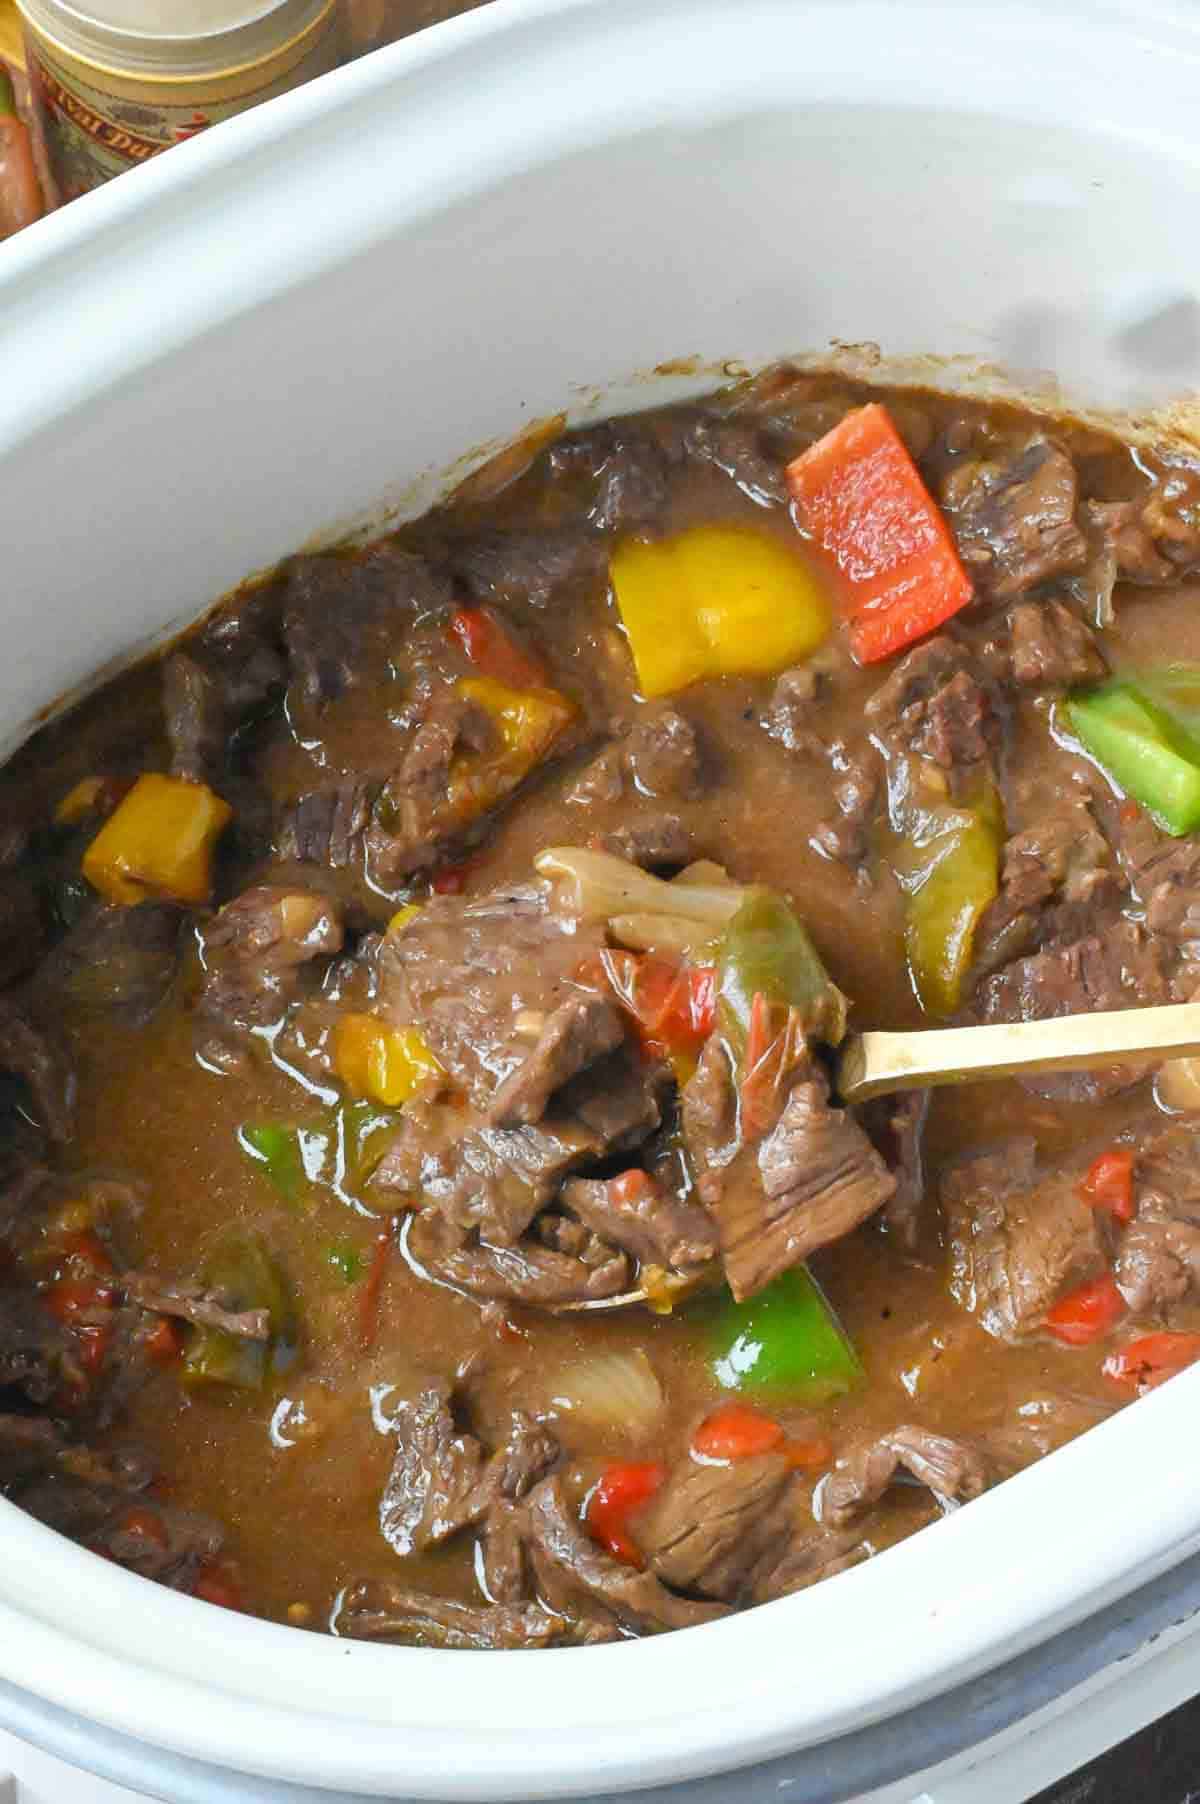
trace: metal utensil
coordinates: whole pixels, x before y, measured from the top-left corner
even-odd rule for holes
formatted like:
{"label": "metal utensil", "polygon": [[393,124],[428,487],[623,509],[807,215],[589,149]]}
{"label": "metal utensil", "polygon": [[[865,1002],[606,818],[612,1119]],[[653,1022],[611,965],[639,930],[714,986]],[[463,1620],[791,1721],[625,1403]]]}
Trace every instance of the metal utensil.
{"label": "metal utensil", "polygon": [[[875,1031],[848,1036],[836,1056],[834,1084],[839,1101],[849,1104],[905,1089],[938,1087],[1035,1073],[1102,1068],[1146,1057],[1180,1057],[1200,1054],[1200,1002],[1066,1016],[1046,1021],[899,1032]],[[637,1289],[602,1299],[559,1305],[554,1313],[609,1311],[647,1302],[644,1290]]]}

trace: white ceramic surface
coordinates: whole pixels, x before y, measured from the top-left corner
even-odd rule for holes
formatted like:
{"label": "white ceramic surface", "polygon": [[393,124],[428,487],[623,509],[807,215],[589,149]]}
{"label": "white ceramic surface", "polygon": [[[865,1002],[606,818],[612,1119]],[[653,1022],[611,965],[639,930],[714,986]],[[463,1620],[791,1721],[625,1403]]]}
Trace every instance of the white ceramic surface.
{"label": "white ceramic surface", "polygon": [[[751,362],[840,340],[879,339],[890,354],[938,351],[1058,367],[1093,399],[1141,402],[1196,383],[1200,367],[1194,220],[1200,195],[1200,11],[1190,5],[813,0],[501,0],[208,133],[35,227],[0,251],[0,541],[5,547],[0,733],[12,739],[33,708],[311,536],[386,499],[415,505],[460,452],[558,408],[665,394],[633,373],[686,353]],[[491,1657],[357,1646],[242,1619],[140,1583],[0,1505],[0,1675],[145,1740],[251,1771],[384,1795],[530,1799],[665,1781],[776,1754],[898,1711],[1038,1640],[1200,1546],[1200,1465],[1188,1455],[1200,1389],[1196,1371],[902,1547],[811,1592],[707,1628],[627,1646]]]}

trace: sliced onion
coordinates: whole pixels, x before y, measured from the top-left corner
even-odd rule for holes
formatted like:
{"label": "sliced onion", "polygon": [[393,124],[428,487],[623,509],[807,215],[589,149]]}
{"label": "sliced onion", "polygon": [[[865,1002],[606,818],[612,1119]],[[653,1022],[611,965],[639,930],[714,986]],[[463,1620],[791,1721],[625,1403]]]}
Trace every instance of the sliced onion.
{"label": "sliced onion", "polygon": [[695,963],[711,962],[719,936],[715,936],[706,924],[675,915],[633,914],[616,916],[609,921],[609,931],[618,944],[639,951],[653,950],[664,953],[674,953]]}
{"label": "sliced onion", "polygon": [[682,884],[665,882],[621,858],[601,851],[570,846],[547,848],[534,861],[540,874],[555,881],[570,911],[588,920],[607,921],[615,917],[650,914],[676,916],[708,925],[712,936],[720,933],[744,901],[744,888],[726,883],[689,882]]}
{"label": "sliced onion", "polygon": [[1200,1057],[1185,1057],[1165,1062],[1160,1068],[1155,1085],[1156,1096],[1161,1105],[1172,1112],[1185,1113],[1200,1112]]}
{"label": "sliced onion", "polygon": [[598,1352],[569,1363],[548,1377],[548,1395],[552,1405],[583,1425],[598,1429],[612,1429],[631,1440],[645,1437],[660,1425],[665,1409],[665,1396],[645,1351]]}

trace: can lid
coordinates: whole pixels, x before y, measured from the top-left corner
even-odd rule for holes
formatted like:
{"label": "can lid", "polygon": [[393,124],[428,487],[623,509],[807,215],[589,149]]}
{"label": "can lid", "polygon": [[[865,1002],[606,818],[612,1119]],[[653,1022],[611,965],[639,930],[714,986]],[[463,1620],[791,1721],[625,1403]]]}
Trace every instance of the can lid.
{"label": "can lid", "polygon": [[262,60],[289,43],[332,8],[335,0],[79,0],[16,0],[28,25],[72,54],[124,72],[182,76],[223,73]]}

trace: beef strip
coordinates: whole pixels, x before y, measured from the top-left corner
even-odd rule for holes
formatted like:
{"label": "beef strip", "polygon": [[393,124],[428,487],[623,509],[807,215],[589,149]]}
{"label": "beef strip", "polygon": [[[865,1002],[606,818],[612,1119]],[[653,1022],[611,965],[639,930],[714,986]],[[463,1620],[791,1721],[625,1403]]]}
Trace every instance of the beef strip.
{"label": "beef strip", "polygon": [[1064,945],[1113,926],[1125,897],[1107,839],[1098,826],[1087,797],[1067,793],[1039,810],[1036,823],[1009,838],[1002,852],[999,893],[982,916],[975,935],[975,967],[983,976],[1032,951]]}
{"label": "beef strip", "polygon": [[1089,546],[1076,520],[1077,475],[1069,454],[1060,446],[1038,434],[1000,459],[971,458],[958,463],[943,480],[940,499],[967,569],[978,586],[996,600],[1014,599],[1039,585],[1081,568],[1087,560]]}
{"label": "beef strip", "polygon": [[31,991],[40,1014],[50,1017],[65,1004],[68,1009],[87,1013],[110,1012],[130,1027],[142,1027],[163,1003],[175,980],[179,964],[181,911],[168,903],[144,902],[132,907],[97,903],[83,912],[39,966]]}
{"label": "beef strip", "polygon": [[609,549],[602,538],[570,527],[558,528],[483,532],[451,551],[452,572],[472,597],[514,608],[546,609],[562,591],[574,590],[604,593]]}
{"label": "beef strip", "polygon": [[1144,811],[1127,803],[1119,808],[1102,807],[1102,815],[1113,839],[1122,865],[1144,910],[1146,927],[1153,933],[1183,945],[1200,940],[1200,839],[1192,835],[1181,840],[1162,832]]}
{"label": "beef strip", "polygon": [[0,1397],[11,1390],[35,1404],[46,1404],[59,1386],[67,1351],[67,1335],[57,1320],[27,1291],[4,1286],[0,1291]]}
{"label": "beef strip", "polygon": [[1099,681],[1107,674],[1107,664],[1091,631],[1070,609],[1055,600],[1022,603],[1013,608],[1009,618],[1012,678],[1020,686],[1037,689],[1067,687]]}
{"label": "beef strip", "polygon": [[66,1053],[50,1030],[32,1020],[11,997],[0,996],[0,1068],[25,1081],[36,1120],[52,1140],[61,1143],[69,1141],[74,1133],[76,1079]]}
{"label": "beef strip", "polygon": [[1136,1215],[1121,1237],[1115,1263],[1116,1284],[1131,1309],[1140,1313],[1169,1314],[1171,1308],[1200,1287],[1200,1145],[1194,1132],[1177,1124],[1149,1137],[1139,1146],[1135,1168]]}
{"label": "beef strip", "polygon": [[838,813],[819,822],[810,838],[810,844],[825,857],[847,864],[863,877],[882,789],[882,772],[879,759],[873,748],[852,754],[839,744],[830,748],[834,771],[832,794]]}
{"label": "beef strip", "polygon": [[[579,1639],[561,1622],[532,1603],[469,1606],[448,1598],[419,1593],[384,1581],[368,1581],[353,1586],[341,1595],[330,1625],[335,1634],[354,1639],[390,1641],[412,1646],[459,1650],[510,1650],[551,1646]],[[583,1639],[610,1639],[614,1636],[592,1633]]]}
{"label": "beef strip", "polygon": [[[1092,935],[1068,945],[1020,959],[984,981],[977,993],[978,1013],[984,1022],[1040,1021],[1067,1015],[1169,1002],[1163,945],[1136,923],[1122,919],[1101,935]],[[1143,1061],[1089,1071],[1044,1074],[1022,1080],[1026,1087],[1047,1098],[1095,1101],[1129,1088],[1154,1067]]]}
{"label": "beef strip", "polygon": [[[376,800],[364,834],[364,861],[369,881],[384,893],[391,893],[409,876],[446,858],[477,819],[478,811],[471,791],[455,782],[460,761],[496,751],[498,744],[497,729],[489,713],[475,701],[446,689],[434,696],[423,719],[419,721],[398,767],[389,775]],[[489,808],[503,800],[524,781],[524,770],[498,763],[489,797]]]}
{"label": "beef strip", "polygon": [[505,1128],[536,1124],[543,1116],[554,1093],[581,1071],[623,1043],[626,1030],[615,1007],[596,994],[582,993],[568,997],[546,1017],[529,1053],[497,1089],[487,1113],[490,1123]]}
{"label": "beef strip", "polygon": [[1102,1271],[1107,1258],[1100,1212],[1084,1203],[1078,1195],[1078,1171],[1037,1174],[1035,1142],[1021,1135],[952,1166],[944,1173],[941,1188],[950,1253],[952,1295],[991,1334],[1001,1339],[1015,1339],[1037,1329],[1051,1306],[1061,1294]]}
{"label": "beef strip", "polygon": [[704,759],[696,730],[690,721],[671,706],[650,707],[584,771],[569,793],[568,800],[590,806],[598,802],[614,803],[629,795],[662,800],[681,801],[698,799],[707,787]]}
{"label": "beef strip", "polygon": [[789,751],[819,756],[824,753],[826,744],[814,726],[827,685],[823,683],[821,675],[809,665],[802,665],[783,671],[775,681],[769,703],[762,717],[763,729]]}
{"label": "beef strip", "polygon": [[223,1528],[212,1517],[147,1499],[144,1492],[154,1469],[139,1461],[124,1469],[96,1470],[90,1460],[80,1467],[87,1477],[72,1476],[65,1457],[51,1470],[19,1493],[20,1506],[47,1526],[70,1536],[139,1575],[179,1590],[191,1591],[199,1572],[220,1553],[225,1539]]}
{"label": "beef strip", "polygon": [[638,1543],[655,1575],[671,1588],[733,1602],[761,1551],[754,1537],[760,1521],[771,1509],[793,1478],[784,1455],[769,1451],[717,1466],[685,1461],[676,1467],[635,1528]]}
{"label": "beef strip", "polygon": [[516,1129],[494,1128],[456,1107],[415,1098],[407,1105],[401,1128],[374,1171],[370,1186],[374,1192],[397,1191],[440,1213],[447,1225],[461,1234],[477,1228],[498,1247],[518,1241],[538,1211],[554,1198],[567,1174],[602,1153],[604,1143],[580,1123],[569,1119]]}
{"label": "beef strip", "polygon": [[683,867],[697,856],[696,842],[692,832],[677,815],[657,812],[642,814],[635,809],[633,818],[614,830],[598,835],[593,843],[600,849],[645,869]]}
{"label": "beef strip", "polygon": [[913,1252],[918,1240],[926,1189],[923,1153],[923,1138],[930,1097],[928,1090],[908,1090],[897,1095],[877,1098],[857,1110],[862,1125],[895,1179],[895,1188],[882,1207],[887,1231],[906,1252]]}
{"label": "beef strip", "polygon": [[716,1227],[707,1212],[696,1204],[663,1192],[651,1181],[632,1189],[619,1178],[606,1180],[571,1179],[564,1186],[561,1199],[564,1207],[609,1242],[629,1252],[641,1263],[655,1263],[685,1269],[706,1263],[717,1254]]}
{"label": "beef strip", "polygon": [[289,669],[288,712],[293,724],[318,731],[321,708],[357,684],[375,680],[415,619],[449,608],[454,595],[450,582],[418,556],[386,540],[357,554],[334,553],[297,557],[287,569],[282,628]]}
{"label": "beef strip", "polygon": [[28,871],[0,866],[0,989],[9,987],[36,966],[45,949],[46,929],[38,893]]}
{"label": "beef strip", "polygon": [[990,691],[981,681],[965,648],[947,635],[938,635],[909,651],[865,705],[865,720],[887,767],[890,810],[894,829],[903,832],[909,827],[908,814],[914,804],[914,790],[926,790],[936,799],[974,800],[987,784],[994,782],[993,764],[999,741],[1000,720]]}
{"label": "beef strip", "polygon": [[213,1291],[196,1281],[170,1279],[151,1272],[126,1272],[121,1275],[120,1286],[126,1296],[151,1312],[183,1319],[197,1325],[212,1327],[237,1338],[266,1342],[271,1334],[269,1311],[265,1308],[236,1311],[230,1309],[220,1293]]}
{"label": "beef strip", "polygon": [[448,1385],[432,1385],[394,1410],[391,1423],[398,1447],[379,1505],[380,1529],[387,1543],[401,1556],[427,1551],[471,1523],[478,1521],[482,1512],[477,1494],[482,1471],[482,1451],[475,1437],[457,1432],[449,1406],[450,1389]]}
{"label": "beef strip", "polygon": [[[486,1113],[498,1092],[524,1064],[536,1059],[543,1029],[561,1004],[588,994],[574,981],[584,961],[597,957],[603,945],[602,931],[555,910],[548,886],[538,884],[497,890],[481,897],[434,896],[400,934],[386,936],[379,954],[380,1014],[399,1025],[417,1024],[453,1083],[469,1094],[476,1106]],[[611,1037],[599,1034],[592,1057],[610,1048]]]}
{"label": "beef strip", "polygon": [[298,991],[300,969],[312,960],[337,954],[343,943],[342,915],[338,904],[317,890],[262,884],[248,889],[225,906],[200,929],[201,956],[205,975],[197,1005],[203,1013],[231,1026],[250,1028],[279,1021]]}
{"label": "beef strip", "polygon": [[840,1456],[835,1468],[818,1482],[813,1495],[813,1512],[819,1523],[834,1529],[844,1529],[878,1503],[899,1472],[903,1471],[930,1490],[943,1507],[974,1499],[986,1488],[993,1474],[983,1453],[974,1445],[905,1424],[879,1437],[863,1437]]}
{"label": "beef strip", "polygon": [[527,1239],[511,1246],[496,1246],[481,1240],[464,1244],[430,1212],[412,1219],[407,1245],[419,1269],[436,1279],[481,1298],[546,1307],[613,1296],[629,1288],[632,1280],[628,1258],[614,1250],[611,1257],[602,1265],[590,1265],[582,1259]]}
{"label": "beef strip", "polygon": [[379,784],[351,775],[307,792],[284,807],[276,824],[275,845],[280,858],[326,866],[338,870],[358,867],[362,861],[364,835]]}
{"label": "beef strip", "polygon": [[188,645],[188,651],[176,651],[164,660],[162,668],[163,712],[173,774],[221,787],[234,737],[246,714],[263,703],[284,680],[284,666],[278,643],[277,593],[266,588],[253,598],[243,598],[236,610],[221,610]]}
{"label": "beef strip", "polygon": [[820,1247],[847,1234],[891,1197],[897,1184],[854,1116],[830,1106],[827,1080],[812,1060],[804,1059],[792,1077],[776,1121],[760,1141],[731,1150],[725,1137],[734,1118],[732,1076],[723,1049],[711,1050],[711,1043],[683,1094],[683,1124],[689,1152],[699,1176],[699,1194],[716,1219],[726,1275],[736,1299],[743,1300]]}
{"label": "beef strip", "polygon": [[814,1527],[810,1515],[807,1523],[794,1523],[781,1548],[778,1537],[770,1537],[750,1574],[742,1599],[743,1604],[758,1604],[794,1594],[850,1568],[868,1558],[872,1550],[856,1530]]}
{"label": "beef strip", "polygon": [[567,1501],[560,1479],[550,1476],[533,1489],[525,1506],[530,1557],[540,1595],[549,1609],[569,1620],[581,1611],[613,1620],[627,1630],[640,1633],[695,1625],[715,1619],[726,1613],[723,1604],[678,1598],[651,1572],[635,1570],[597,1546],[583,1529]]}

